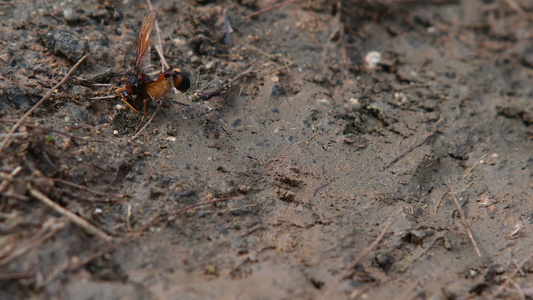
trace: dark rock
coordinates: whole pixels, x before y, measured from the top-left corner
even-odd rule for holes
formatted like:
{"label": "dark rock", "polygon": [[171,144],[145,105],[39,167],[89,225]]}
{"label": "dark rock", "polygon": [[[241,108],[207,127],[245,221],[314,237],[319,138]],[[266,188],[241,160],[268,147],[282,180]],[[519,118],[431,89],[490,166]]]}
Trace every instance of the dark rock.
{"label": "dark rock", "polygon": [[59,30],[54,30],[47,34],[44,40],[45,46],[53,53],[57,55],[61,55],[65,57],[72,62],[76,62],[87,53],[89,52],[89,46],[87,40],[69,31]]}
{"label": "dark rock", "polygon": [[19,87],[15,86],[9,86],[4,89],[3,93],[0,97],[2,97],[2,103],[4,99],[8,101],[6,102],[18,109],[22,108],[26,109],[34,105],[36,102],[34,99],[26,95]]}
{"label": "dark rock", "polygon": [[286,91],[283,85],[279,84],[277,84],[272,87],[271,95],[269,96],[273,97],[284,96],[286,95]]}

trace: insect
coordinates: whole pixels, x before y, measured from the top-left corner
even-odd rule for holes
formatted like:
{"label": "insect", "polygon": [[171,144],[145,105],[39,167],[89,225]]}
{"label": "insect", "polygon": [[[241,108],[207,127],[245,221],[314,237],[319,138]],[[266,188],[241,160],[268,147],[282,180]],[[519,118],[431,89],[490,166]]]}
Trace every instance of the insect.
{"label": "insect", "polygon": [[146,114],[146,108],[149,98],[156,102],[168,93],[171,87],[170,79],[175,88],[181,92],[186,92],[190,87],[190,80],[188,76],[178,68],[171,68],[159,74],[155,81],[148,75],[142,72],[145,62],[149,60],[150,52],[150,38],[157,16],[157,12],[153,10],[148,12],[143,21],[140,32],[135,65],[133,73],[127,80],[124,88],[117,89],[116,92],[127,106],[137,113],[140,113],[141,105],[143,117],[141,120],[141,124]]}

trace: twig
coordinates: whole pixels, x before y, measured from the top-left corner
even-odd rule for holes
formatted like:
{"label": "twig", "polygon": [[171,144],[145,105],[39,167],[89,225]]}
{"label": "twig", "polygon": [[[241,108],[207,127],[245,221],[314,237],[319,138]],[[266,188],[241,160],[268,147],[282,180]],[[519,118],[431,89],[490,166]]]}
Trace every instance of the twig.
{"label": "twig", "polygon": [[517,3],[513,0],[506,0],[507,4],[518,14],[522,17],[526,18],[531,20],[531,18]]}
{"label": "twig", "polygon": [[326,187],[332,183],[328,183],[326,184],[325,184],[319,187],[314,191],[313,196],[314,198],[320,190]]}
{"label": "twig", "polygon": [[96,101],[108,99],[113,99],[118,97],[114,95],[112,96],[102,96],[89,98],[89,100],[94,100]]}
{"label": "twig", "polygon": [[22,169],[22,167],[21,166],[17,166],[14,170],[11,171],[9,175],[2,175],[1,177],[4,179],[0,185],[0,192],[2,192],[6,189],[10,182]]}
{"label": "twig", "polygon": [[33,278],[35,276],[35,272],[31,271],[23,271],[21,272],[12,272],[0,273],[0,280],[23,279]]}
{"label": "twig", "polygon": [[481,253],[477,245],[476,241],[475,241],[471,232],[465,216],[463,211],[456,197],[454,192],[450,181],[449,180],[447,184],[450,192],[450,194],[455,203],[460,215],[463,225],[465,228],[467,232],[468,236],[472,243],[475,251],[478,257],[482,257]]}
{"label": "twig", "polygon": [[509,282],[516,290],[519,296],[519,299],[522,300],[526,300],[526,296],[519,284],[513,280],[509,280]]}
{"label": "twig", "polygon": [[253,17],[263,13],[271,10],[293,2],[299,1],[297,0],[289,0],[284,2],[276,4],[270,7],[263,9],[259,11],[243,17],[242,20]]}
{"label": "twig", "polygon": [[237,197],[235,198],[220,198],[202,202],[193,205],[187,206],[175,212],[162,217],[157,217],[143,226],[143,227],[133,232],[128,234],[124,237],[116,242],[101,250],[80,261],[78,265],[74,267],[70,270],[75,271],[88,264],[99,257],[117,248],[121,245],[125,243],[135,237],[140,235],[144,232],[149,228],[156,225],[169,219],[180,215],[194,208],[212,204],[231,200],[241,198]]}
{"label": "twig", "polygon": [[32,237],[20,243],[14,251],[8,256],[0,260],[0,266],[6,265],[18,257],[22,255],[31,249],[42,243],[53,236],[57,232],[63,228],[64,228],[65,224],[64,222],[61,222],[56,219],[51,217],[44,224],[39,232]]}
{"label": "twig", "polygon": [[438,120],[440,121],[437,121],[431,133],[426,136],[423,140],[416,144],[412,146],[404,152],[394,158],[388,165],[384,167],[382,171],[384,171],[391,167],[393,165],[408,154],[417,148],[421,146],[427,142],[432,138],[436,137],[438,133],[440,133],[438,124],[439,126],[442,120]]}
{"label": "twig", "polygon": [[112,237],[94,225],[90,223],[86,220],[59,205],[31,185],[32,184],[28,182],[27,187],[31,195],[39,200],[51,208],[65,217],[70,221],[75,224],[94,234],[101,239],[107,242],[112,242]]}
{"label": "twig", "polygon": [[503,282],[496,291],[495,291],[487,298],[491,299],[495,299],[503,290],[508,282],[509,282],[510,278],[513,278],[519,270],[521,270],[523,265],[527,262],[533,258],[533,253],[531,253],[524,259],[520,262],[519,267],[518,267],[514,270],[507,276],[506,277]]}
{"label": "twig", "polygon": [[[20,124],[29,127],[39,129],[44,131],[51,132],[66,136],[71,138],[85,141],[90,142],[107,142],[104,140],[96,140],[83,138],[68,134],[67,133],[52,129],[31,124],[23,122]],[[0,118],[0,122],[16,123],[18,121],[16,120],[8,119],[4,119]],[[20,133],[14,133],[12,136],[13,136]],[[115,96],[112,97],[115,98]]]}
{"label": "twig", "polygon": [[23,201],[29,201],[30,199],[30,198],[24,195],[14,193],[4,192],[0,192],[0,196],[17,199]]}
{"label": "twig", "polygon": [[13,2],[0,1],[0,4],[5,5],[13,5]]}
{"label": "twig", "polygon": [[151,117],[146,123],[131,139],[132,142],[136,140],[140,135],[148,126],[151,123],[155,116],[157,114],[161,107],[163,102],[161,99],[160,102],[156,110],[152,115]]}
{"label": "twig", "polygon": [[376,239],[368,246],[361,252],[362,253],[349,263],[346,266],[341,273],[332,284],[326,292],[322,298],[323,300],[329,300],[341,281],[343,279],[347,276],[356,264],[358,263],[376,247],[387,232],[391,226],[392,222],[389,220],[384,227]]}
{"label": "twig", "polygon": [[97,191],[81,185],[79,185],[70,181],[65,180],[57,178],[53,180],[55,181],[72,187],[73,187],[86,191],[87,191],[100,196],[107,196],[107,194],[103,192]]}
{"label": "twig", "polygon": [[194,101],[204,100],[205,101],[209,100],[214,97],[224,96],[228,90],[235,82],[240,81],[245,77],[258,72],[264,69],[264,67],[254,70],[251,68],[237,75],[232,79],[223,84],[219,87],[212,90],[206,91],[207,87],[198,92],[194,93],[192,97]]}
{"label": "twig", "polygon": [[[16,132],[18,133],[14,133],[10,136],[13,138],[27,138],[28,136],[28,132]],[[8,134],[0,134],[0,139],[3,139],[9,136]]]}
{"label": "twig", "polygon": [[27,111],[11,129],[8,133],[8,135],[3,141],[0,145],[0,153],[7,147],[11,144],[12,138],[11,140],[11,135],[17,130],[27,117],[28,117],[40,106],[47,100],[49,99],[56,89],[57,89],[66,82],[66,81],[82,62],[87,58],[89,54],[86,54],[74,65],[61,81],[49,90],[32,108]]}
{"label": "twig", "polygon": [[470,167],[462,178],[465,179],[469,174],[475,167],[488,153],[487,153],[483,155]]}

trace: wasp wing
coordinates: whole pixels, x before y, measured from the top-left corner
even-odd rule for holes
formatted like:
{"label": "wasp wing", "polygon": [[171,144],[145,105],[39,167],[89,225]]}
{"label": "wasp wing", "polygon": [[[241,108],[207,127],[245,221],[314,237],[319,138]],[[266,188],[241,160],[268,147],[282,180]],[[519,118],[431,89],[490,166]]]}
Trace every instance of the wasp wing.
{"label": "wasp wing", "polygon": [[171,85],[170,81],[166,79],[162,76],[161,76],[155,81],[146,83],[142,86],[144,89],[152,99],[152,100],[157,101],[168,93],[171,87]]}
{"label": "wasp wing", "polygon": [[149,55],[150,37],[157,18],[157,12],[154,10],[148,12],[144,19],[140,30],[138,48],[135,66],[135,71],[140,72],[146,60]]}

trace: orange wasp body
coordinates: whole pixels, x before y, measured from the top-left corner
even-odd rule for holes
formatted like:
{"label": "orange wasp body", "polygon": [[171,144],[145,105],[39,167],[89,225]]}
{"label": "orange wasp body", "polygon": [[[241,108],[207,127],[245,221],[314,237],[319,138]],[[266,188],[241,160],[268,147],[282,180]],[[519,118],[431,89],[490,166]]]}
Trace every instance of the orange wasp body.
{"label": "orange wasp body", "polygon": [[140,114],[140,107],[142,102],[142,106],[143,120],[146,113],[146,108],[148,99],[152,99],[153,101],[157,101],[168,93],[171,87],[170,78],[176,88],[181,92],[186,92],[190,87],[190,78],[178,68],[171,68],[160,74],[155,81],[149,75],[142,73],[143,66],[149,54],[150,37],[157,17],[157,12],[153,10],[146,15],[143,21],[139,36],[139,41],[135,65],[134,72],[128,79],[124,87],[115,91],[126,105],[136,112]]}

